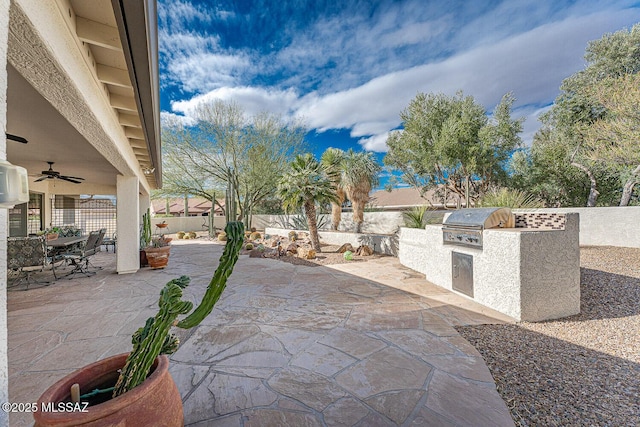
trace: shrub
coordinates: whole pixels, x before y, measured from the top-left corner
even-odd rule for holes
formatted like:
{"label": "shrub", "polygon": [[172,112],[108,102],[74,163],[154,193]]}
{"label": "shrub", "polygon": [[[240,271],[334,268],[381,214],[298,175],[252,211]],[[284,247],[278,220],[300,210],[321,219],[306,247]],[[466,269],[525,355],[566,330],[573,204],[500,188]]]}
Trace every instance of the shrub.
{"label": "shrub", "polygon": [[345,251],[347,252],[344,252],[343,257],[345,260],[349,261],[353,260],[353,252],[349,251]]}
{"label": "shrub", "polygon": [[403,212],[403,217],[406,227],[411,228],[417,228],[422,229],[428,224],[433,224],[437,223],[441,221],[441,217],[439,215],[435,214],[435,210],[431,207],[427,205],[413,207],[410,211]]}
{"label": "shrub", "polygon": [[540,208],[544,207],[544,202],[532,195],[520,190],[505,188],[498,189],[493,189],[484,194],[476,203],[477,206],[484,207],[497,207],[520,208]]}

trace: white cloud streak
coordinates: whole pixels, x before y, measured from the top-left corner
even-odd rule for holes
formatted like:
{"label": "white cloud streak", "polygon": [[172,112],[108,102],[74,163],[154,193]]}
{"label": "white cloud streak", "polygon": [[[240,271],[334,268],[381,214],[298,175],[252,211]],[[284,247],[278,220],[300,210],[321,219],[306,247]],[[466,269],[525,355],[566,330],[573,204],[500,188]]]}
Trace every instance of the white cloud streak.
{"label": "white cloud streak", "polygon": [[[522,136],[525,143],[529,143],[538,126],[537,118],[556,97],[562,80],[584,66],[583,53],[588,41],[599,38],[606,32],[614,31],[630,23],[629,10],[618,11],[607,11],[579,17],[570,16],[563,20],[540,26],[526,32],[490,43],[482,43],[471,49],[443,60],[388,73],[359,85],[330,93],[318,90],[303,95],[292,89],[267,88],[228,84],[210,90],[189,100],[171,103],[173,110],[188,116],[197,103],[211,99],[235,100],[251,114],[266,110],[287,116],[301,116],[313,130],[323,131],[331,129],[350,129],[352,137],[360,138],[360,143],[366,150],[385,151],[388,132],[400,125],[399,114],[418,92],[441,92],[452,96],[459,89],[472,96],[490,110],[498,103],[504,94],[511,91],[517,97],[515,116],[521,115],[527,118]],[[385,39],[378,39],[377,43],[408,44],[418,42],[417,34],[423,31],[445,31],[435,22],[411,23],[414,28],[405,34],[388,30]],[[216,62],[221,81],[233,81],[233,70],[246,65],[248,58],[240,56],[226,58],[211,58],[211,65]],[[188,81],[184,84],[193,86],[207,67],[199,68],[197,63],[174,69]],[[291,63],[302,60],[311,38],[282,52]],[[329,45],[318,48],[321,52],[338,47]],[[195,62],[206,63],[206,58],[199,57]],[[477,22],[476,26],[482,27],[485,23]],[[365,61],[368,52],[362,52]],[[508,10],[503,17],[509,17]]]}

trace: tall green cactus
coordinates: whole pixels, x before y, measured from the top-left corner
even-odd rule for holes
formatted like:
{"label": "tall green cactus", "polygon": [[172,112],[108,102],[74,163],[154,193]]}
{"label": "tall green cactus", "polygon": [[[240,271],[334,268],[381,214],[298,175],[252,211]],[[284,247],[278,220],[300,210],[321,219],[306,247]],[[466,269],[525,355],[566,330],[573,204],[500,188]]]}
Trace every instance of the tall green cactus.
{"label": "tall green cactus", "polygon": [[161,354],[170,354],[176,351],[178,346],[178,341],[176,337],[169,333],[171,326],[175,325],[181,328],[186,329],[196,326],[211,312],[226,286],[227,279],[231,274],[238,259],[239,252],[242,247],[244,236],[244,225],[240,222],[229,222],[225,229],[228,239],[216,270],[208,286],[205,294],[199,306],[184,319],[176,324],[177,315],[189,313],[194,306],[190,301],[181,301],[182,289],[188,285],[190,279],[185,276],[172,280],[165,285],[160,294],[159,311],[155,317],[147,319],[145,326],[139,329],[132,337],[133,349],[127,359],[113,392],[114,398],[134,388],[146,379],[157,356]]}
{"label": "tall green cactus", "polygon": [[140,238],[140,249],[144,249],[145,247],[149,246],[152,237],[151,226],[150,214],[150,210],[148,207],[147,212],[143,214],[143,220],[141,233]]}

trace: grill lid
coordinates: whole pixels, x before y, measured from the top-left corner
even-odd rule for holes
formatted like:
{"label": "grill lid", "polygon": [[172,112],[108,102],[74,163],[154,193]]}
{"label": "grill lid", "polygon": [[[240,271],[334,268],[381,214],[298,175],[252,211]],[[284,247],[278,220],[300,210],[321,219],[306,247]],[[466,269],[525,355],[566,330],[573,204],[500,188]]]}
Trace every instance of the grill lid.
{"label": "grill lid", "polygon": [[449,227],[476,228],[482,228],[486,229],[495,228],[511,228],[515,227],[515,220],[510,208],[497,208],[472,208],[456,210],[447,217],[443,224]]}

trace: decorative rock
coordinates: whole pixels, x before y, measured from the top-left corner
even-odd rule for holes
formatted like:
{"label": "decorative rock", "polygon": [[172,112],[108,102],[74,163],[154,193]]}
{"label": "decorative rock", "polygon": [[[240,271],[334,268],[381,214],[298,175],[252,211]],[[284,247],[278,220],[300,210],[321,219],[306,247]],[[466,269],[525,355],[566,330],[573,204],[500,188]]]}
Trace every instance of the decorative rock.
{"label": "decorative rock", "polygon": [[262,258],[263,256],[263,251],[256,249],[254,249],[249,252],[249,257],[252,258]]}
{"label": "decorative rock", "polygon": [[349,243],[345,243],[336,251],[339,253],[344,253],[347,251],[349,251],[354,252],[355,250],[351,244]]}
{"label": "decorative rock", "polygon": [[299,258],[308,259],[313,259],[316,257],[316,253],[314,249],[303,248],[301,247],[297,249],[297,254]]}
{"label": "decorative rock", "polygon": [[355,252],[356,255],[363,256],[368,256],[373,255],[374,252],[373,251],[369,246],[365,245],[360,245]]}
{"label": "decorative rock", "polygon": [[289,244],[286,250],[286,252],[297,253],[298,247],[298,245],[297,244],[292,242],[292,243]]}

